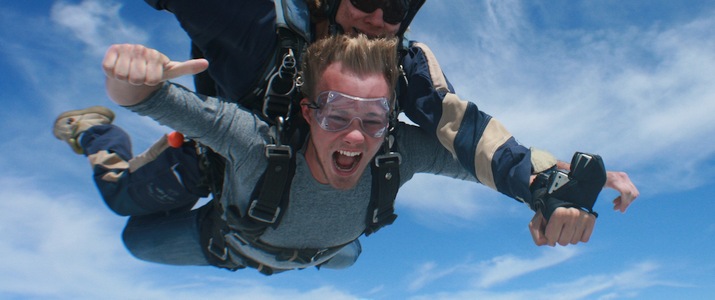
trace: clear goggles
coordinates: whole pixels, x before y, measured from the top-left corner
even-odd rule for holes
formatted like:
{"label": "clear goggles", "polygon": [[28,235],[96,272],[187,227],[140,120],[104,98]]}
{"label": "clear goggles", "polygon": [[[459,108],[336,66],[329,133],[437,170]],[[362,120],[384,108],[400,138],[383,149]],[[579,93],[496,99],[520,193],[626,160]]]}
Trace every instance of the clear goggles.
{"label": "clear goggles", "polygon": [[373,137],[378,138],[384,136],[388,127],[389,103],[389,99],[384,97],[378,98],[362,98],[349,95],[334,91],[326,91],[319,94],[316,98],[314,104],[311,108],[315,110],[315,117],[320,127],[324,130],[334,132],[343,130],[349,127],[355,119],[359,120],[363,132]]}

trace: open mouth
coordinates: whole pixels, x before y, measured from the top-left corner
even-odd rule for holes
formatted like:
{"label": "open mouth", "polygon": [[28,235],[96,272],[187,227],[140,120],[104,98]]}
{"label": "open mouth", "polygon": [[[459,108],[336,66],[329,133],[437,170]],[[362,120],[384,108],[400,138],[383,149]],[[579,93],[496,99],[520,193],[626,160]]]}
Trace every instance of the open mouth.
{"label": "open mouth", "polygon": [[338,171],[345,173],[349,173],[355,170],[355,169],[362,157],[362,153],[360,152],[347,151],[343,150],[339,150],[333,153],[333,159],[334,165]]}

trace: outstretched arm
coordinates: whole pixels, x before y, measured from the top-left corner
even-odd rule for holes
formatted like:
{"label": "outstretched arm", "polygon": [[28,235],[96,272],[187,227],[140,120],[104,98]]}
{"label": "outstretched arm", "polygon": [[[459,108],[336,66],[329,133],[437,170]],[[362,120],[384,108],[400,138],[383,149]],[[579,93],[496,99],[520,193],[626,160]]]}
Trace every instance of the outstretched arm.
{"label": "outstretched arm", "polygon": [[208,62],[204,59],[195,59],[182,62],[171,61],[168,57],[156,50],[141,45],[123,44],[110,46],[102,63],[103,70],[106,76],[106,89],[109,96],[116,103],[123,106],[131,106],[139,103],[161,87],[162,82],[185,75],[192,75],[205,70],[208,66]]}
{"label": "outstretched arm", "polygon": [[[458,97],[442,72],[436,59],[429,48],[425,44],[413,43],[407,54],[401,61],[410,84],[400,94],[400,104],[409,118],[440,141],[444,147],[452,153],[466,169],[482,183],[508,196],[529,204],[537,212],[529,225],[536,245],[574,244],[588,241],[592,233],[596,216],[566,203],[562,205],[549,205],[544,214],[534,204],[529,186],[529,175],[545,172],[557,164],[557,169],[570,170],[569,163],[557,162],[550,153],[533,149],[527,149],[519,144],[498,121],[478,109],[475,103],[462,100]],[[624,212],[630,204],[638,195],[638,190],[624,172],[606,172],[605,185],[602,181],[592,187],[600,192],[601,185],[617,190],[621,195],[614,200],[614,209]],[[564,197],[562,202],[573,202],[568,197]]]}

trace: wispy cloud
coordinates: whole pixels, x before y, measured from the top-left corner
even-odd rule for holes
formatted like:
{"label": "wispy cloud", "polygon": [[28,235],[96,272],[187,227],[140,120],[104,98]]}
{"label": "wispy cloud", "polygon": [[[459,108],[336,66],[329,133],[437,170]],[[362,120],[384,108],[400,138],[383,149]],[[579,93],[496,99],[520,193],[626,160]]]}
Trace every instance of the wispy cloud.
{"label": "wispy cloud", "polygon": [[408,288],[411,291],[417,291],[436,281],[445,278],[452,278],[456,277],[469,278],[466,280],[457,280],[453,282],[470,282],[468,285],[474,286],[480,289],[487,289],[499,284],[509,281],[529,273],[548,268],[562,263],[574,257],[578,252],[577,247],[563,247],[547,248],[541,251],[541,255],[534,258],[525,258],[512,255],[504,255],[495,257],[490,260],[477,263],[462,262],[452,266],[439,266],[434,262],[425,263],[417,267],[409,278],[410,284]]}
{"label": "wispy cloud", "polygon": [[462,266],[460,265],[448,267],[439,266],[434,262],[427,262],[417,267],[417,268],[408,279],[409,279],[410,283],[408,286],[408,291],[417,291],[423,288],[427,285],[439,279],[458,273],[462,270]]}
{"label": "wispy cloud", "polygon": [[476,281],[476,285],[481,288],[488,288],[494,285],[508,281],[512,279],[538,270],[547,268],[564,262],[572,258],[578,253],[577,248],[572,247],[558,247],[552,248],[542,251],[541,256],[532,259],[528,259],[507,255],[496,257],[480,266],[478,270],[479,275]]}
{"label": "wispy cloud", "polygon": [[485,187],[472,182],[463,182],[450,178],[431,175],[417,174],[413,179],[400,189],[396,204],[401,208],[408,209],[416,213],[419,218],[428,223],[444,223],[452,225],[457,225],[468,220],[473,220],[477,216],[487,214],[494,211],[501,206],[493,201],[499,194]]}
{"label": "wispy cloud", "polygon": [[108,46],[117,41],[131,41],[134,43],[142,44],[146,42],[148,38],[148,34],[143,30],[131,24],[124,21],[119,14],[122,5],[113,1],[85,0],[78,4],[73,4],[62,1],[56,2],[52,8],[51,13],[51,20],[64,27],[70,30],[76,38],[86,44],[91,53],[102,55],[106,50]]}
{"label": "wispy cloud", "polygon": [[[0,181],[0,198],[10,200],[0,202],[0,228],[3,228],[0,247],[1,266],[0,277],[0,290],[4,293],[12,293],[41,296],[60,295],[95,295],[100,298],[104,293],[118,295],[124,293],[123,289],[137,285],[130,277],[138,274],[137,261],[127,256],[118,237],[117,229],[111,221],[102,218],[103,214],[95,207],[82,204],[80,195],[51,195],[44,192],[36,183],[35,178],[18,178],[2,177]],[[139,284],[136,296],[146,291]]]}
{"label": "wispy cloud", "polygon": [[638,296],[648,289],[657,286],[685,287],[684,285],[674,281],[662,280],[660,274],[661,266],[653,262],[642,262],[612,273],[596,275],[588,275],[572,280],[564,280],[563,278],[533,289],[511,289],[507,291],[500,291],[486,287],[478,287],[474,289],[465,288],[436,294],[422,295],[411,297],[412,300],[427,299],[497,299],[501,300],[536,299],[619,299],[630,299]]}

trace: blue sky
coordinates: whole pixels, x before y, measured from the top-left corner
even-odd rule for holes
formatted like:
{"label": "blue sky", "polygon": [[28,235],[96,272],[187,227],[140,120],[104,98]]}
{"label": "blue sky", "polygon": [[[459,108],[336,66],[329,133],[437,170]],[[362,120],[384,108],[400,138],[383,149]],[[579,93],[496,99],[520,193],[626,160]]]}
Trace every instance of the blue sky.
{"label": "blue sky", "polygon": [[[575,150],[602,154],[609,169],[627,171],[642,193],[626,214],[611,211],[612,190],[602,193],[595,209],[601,213],[589,244],[555,248],[534,246],[527,228],[532,213],[522,205],[482,186],[431,176],[419,176],[399,191],[396,224],[362,241],[364,250],[357,264],[348,270],[303,270],[267,277],[250,270],[233,273],[209,267],[175,267],[142,262],[127,254],[119,237],[126,219],[112,214],[103,204],[93,184],[88,162],[51,135],[54,117],[65,110],[100,104],[117,109],[117,122],[132,134],[135,153],[142,151],[168,129],[113,105],[105,95],[100,62],[107,47],[114,43],[144,43],[179,61],[188,57],[188,40],[171,14],[154,10],[142,1],[91,0],[58,1],[3,1],[0,17],[0,100],[5,106],[0,115],[0,299],[192,299],[218,297],[237,299],[668,299],[708,299],[715,294],[715,201],[715,120],[715,2],[706,0],[680,1],[555,1],[429,0],[413,22],[411,37],[430,46],[459,94],[502,121],[522,144],[548,149],[566,161]],[[191,87],[190,77],[178,81]]]}

